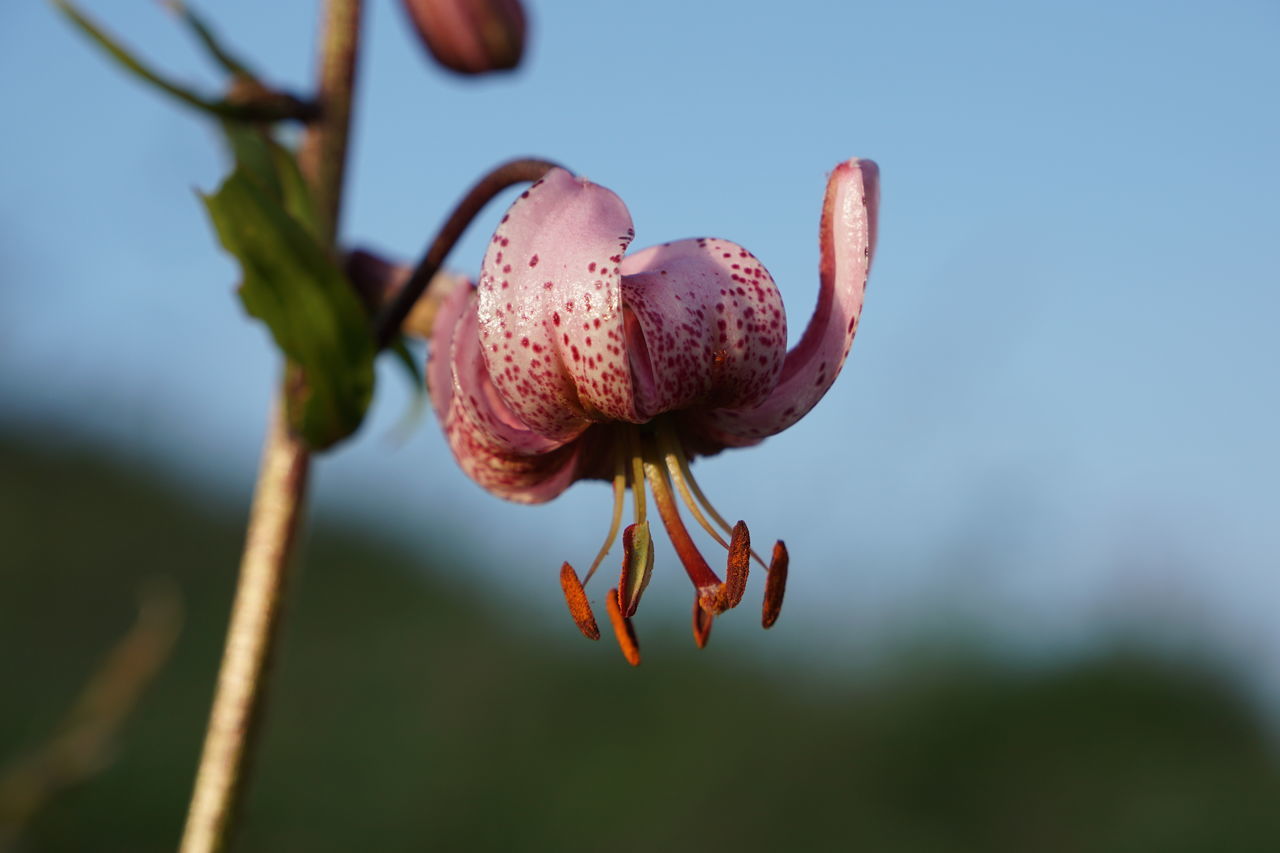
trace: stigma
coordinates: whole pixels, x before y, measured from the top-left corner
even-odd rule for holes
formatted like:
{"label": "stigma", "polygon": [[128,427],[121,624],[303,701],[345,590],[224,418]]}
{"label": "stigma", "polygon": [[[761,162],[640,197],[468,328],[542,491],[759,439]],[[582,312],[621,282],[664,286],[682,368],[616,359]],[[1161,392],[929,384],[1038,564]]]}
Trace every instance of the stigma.
{"label": "stigma", "polygon": [[[789,560],[784,542],[776,541],[768,564],[752,549],[748,527],[741,519],[731,526],[706,497],[693,475],[683,445],[668,418],[659,418],[649,423],[616,425],[611,451],[614,468],[612,479],[613,504],[610,524],[604,542],[582,578],[567,561],[561,566],[561,584],[571,616],[583,635],[596,640],[601,635],[585,589],[618,540],[628,494],[634,520],[622,531],[623,555],[618,584],[606,591],[606,609],[616,640],[626,660],[634,666],[640,663],[639,646],[633,620],[654,568],[653,543],[648,514],[650,500],[694,589],[692,628],[696,646],[705,648],[715,618],[740,604],[745,594],[752,559],[767,572],[761,624],[766,630],[776,622],[782,605]],[[681,505],[724,553],[723,579],[713,570],[684,523]]]}

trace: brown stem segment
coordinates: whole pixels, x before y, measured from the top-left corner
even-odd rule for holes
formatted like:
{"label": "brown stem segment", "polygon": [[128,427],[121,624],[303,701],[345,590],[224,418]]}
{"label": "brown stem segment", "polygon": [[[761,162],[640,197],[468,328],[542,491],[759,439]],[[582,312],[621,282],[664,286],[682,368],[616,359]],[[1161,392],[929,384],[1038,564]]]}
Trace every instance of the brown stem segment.
{"label": "brown stem segment", "polygon": [[[257,484],[224,653],[204,745],[181,847],[181,853],[217,853],[229,847],[237,809],[247,787],[249,762],[263,712],[269,666],[280,630],[293,544],[302,514],[311,453],[288,429],[281,403],[272,415]],[[339,220],[360,29],[361,0],[327,0],[323,15],[318,102],[322,111],[321,119],[309,127],[301,148],[301,165],[319,212],[322,241],[333,248]]]}
{"label": "brown stem segment", "polygon": [[213,853],[227,848],[238,803],[248,778],[246,770],[261,715],[267,671],[279,630],[291,551],[301,513],[310,457],[303,443],[289,433],[282,410],[272,415],[255,495],[218,682],[181,847],[182,853]]}
{"label": "brown stem segment", "polygon": [[322,113],[304,138],[299,155],[300,168],[308,180],[320,219],[322,245],[333,245],[337,234],[344,181],[359,41],[362,0],[328,0],[322,20],[318,102]]}
{"label": "brown stem segment", "polygon": [[381,349],[390,343],[413,307],[443,264],[447,256],[476,215],[498,194],[509,187],[521,183],[537,181],[558,164],[544,160],[527,158],[510,161],[497,167],[480,179],[457,204],[410,276],[389,306],[378,319],[375,332],[377,344]]}

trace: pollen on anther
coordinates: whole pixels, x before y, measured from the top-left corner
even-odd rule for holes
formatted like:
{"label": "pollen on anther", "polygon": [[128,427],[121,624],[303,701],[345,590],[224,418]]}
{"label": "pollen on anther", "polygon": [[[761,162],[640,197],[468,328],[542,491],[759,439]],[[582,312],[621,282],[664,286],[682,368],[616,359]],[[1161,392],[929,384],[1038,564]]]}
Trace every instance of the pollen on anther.
{"label": "pollen on anther", "polygon": [[774,547],[767,578],[762,611],[762,626],[768,630],[776,621],[782,606],[789,564],[789,556],[784,543],[780,539]]}
{"label": "pollen on anther", "polygon": [[623,615],[619,602],[617,589],[610,589],[606,597],[608,613],[620,648],[627,661],[633,666],[638,666],[640,662],[640,652],[633,625],[630,620]]}
{"label": "pollen on anther", "polygon": [[562,567],[560,577],[561,584],[570,613],[581,632],[589,639],[596,640],[600,639],[600,633],[583,586],[576,573],[569,563],[565,562]]}
{"label": "pollen on anther", "polygon": [[729,545],[726,578],[719,595],[721,607],[726,610],[737,606],[745,593],[751,552],[749,532],[744,522],[740,520],[734,525]]}

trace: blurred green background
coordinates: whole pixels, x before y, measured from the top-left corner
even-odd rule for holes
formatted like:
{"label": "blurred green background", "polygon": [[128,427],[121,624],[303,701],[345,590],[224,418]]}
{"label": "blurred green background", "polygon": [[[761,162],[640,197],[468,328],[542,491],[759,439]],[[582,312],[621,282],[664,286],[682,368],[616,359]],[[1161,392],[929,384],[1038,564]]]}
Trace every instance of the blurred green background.
{"label": "blurred green background", "polygon": [[[999,660],[977,647],[926,634],[870,672],[826,662],[811,669],[778,668],[723,641],[696,653],[683,626],[644,623],[645,664],[633,671],[613,649],[578,641],[566,614],[560,635],[539,634],[512,595],[465,584],[469,557],[445,537],[426,555],[370,538],[323,515],[309,525],[259,763],[240,838],[242,850],[748,850],[1269,851],[1280,849],[1280,769],[1259,715],[1210,664],[1175,663],[1129,640],[1106,651],[1035,664]],[[187,616],[173,655],[125,723],[108,766],[54,798],[27,824],[14,850],[172,850],[179,833],[211,693],[248,500],[221,503],[136,459],[106,458],[57,435],[10,432],[0,438],[0,590],[0,761],[40,750],[107,651],[133,624],[137,589],[148,577],[171,577],[181,590]]]}

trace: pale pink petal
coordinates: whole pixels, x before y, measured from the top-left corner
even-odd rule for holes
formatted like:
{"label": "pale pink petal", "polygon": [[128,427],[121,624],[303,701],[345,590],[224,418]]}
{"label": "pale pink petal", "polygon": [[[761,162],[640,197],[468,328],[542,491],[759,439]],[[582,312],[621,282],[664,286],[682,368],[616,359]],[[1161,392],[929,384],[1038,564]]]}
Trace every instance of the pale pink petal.
{"label": "pale pink petal", "polygon": [[453,396],[452,364],[451,355],[454,334],[464,312],[475,314],[475,287],[467,286],[458,286],[446,296],[439,307],[432,327],[426,365],[426,380],[433,407],[441,424],[445,422]]}
{"label": "pale pink petal", "polygon": [[684,407],[732,407],[756,405],[765,399],[776,385],[786,351],[786,321],[781,299],[772,278],[752,254],[733,242],[709,238],[685,240],[653,247],[627,257],[622,264],[622,294],[631,316],[627,328],[627,347],[636,388],[637,408],[645,418]]}
{"label": "pale pink petal", "polygon": [[764,402],[754,407],[722,408],[703,413],[690,413],[689,426],[713,446],[743,446],[753,444],[794,424],[824,396],[843,366],[856,332],[876,240],[879,182],[878,168],[873,161],[853,159],[836,167],[828,182],[820,228],[820,290],[816,309],[800,342],[787,354],[777,386]]}
{"label": "pale pink petal", "polygon": [[[501,497],[518,502],[537,503],[552,499],[577,479],[578,442],[554,441],[525,427],[498,396],[490,380],[478,339],[475,290],[465,289],[460,310],[450,302],[441,307],[457,316],[450,339],[436,338],[435,345],[448,345],[452,389],[447,398],[435,390],[433,400],[441,417],[451,449],[464,472],[485,489]],[[436,354],[430,366],[433,385],[440,380],[440,353]],[[439,324],[447,321],[443,318],[437,323],[438,334],[443,330]]]}
{"label": "pale pink petal", "polygon": [[620,263],[633,234],[631,219],[622,201],[613,192],[554,168],[514,203],[495,233],[484,260],[479,287],[479,330],[483,351],[495,388],[513,412],[531,429],[558,442],[577,436],[593,421],[636,419],[630,372],[624,350],[624,321],[620,293]]}

